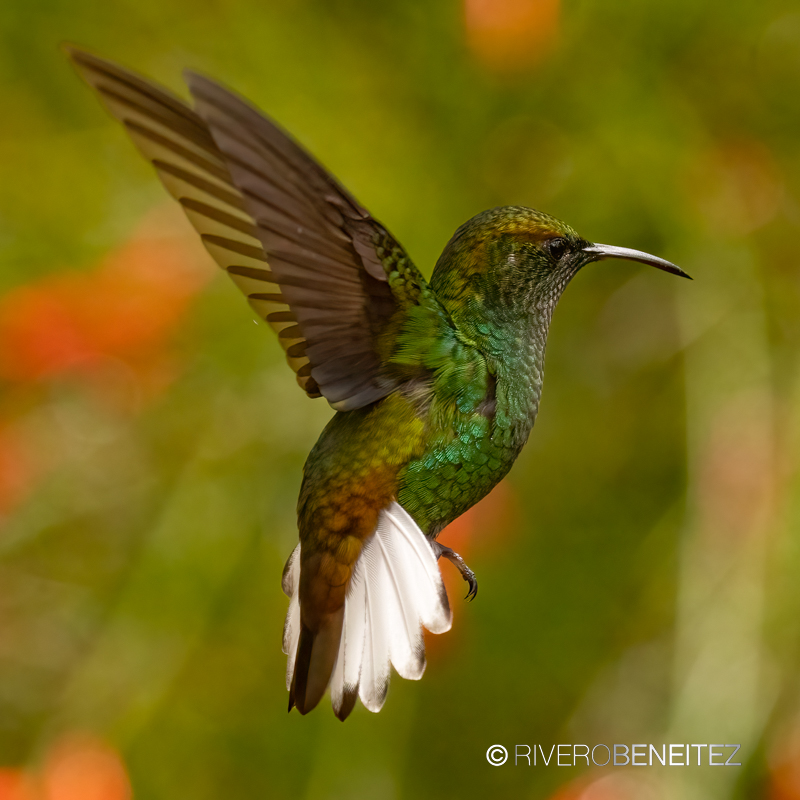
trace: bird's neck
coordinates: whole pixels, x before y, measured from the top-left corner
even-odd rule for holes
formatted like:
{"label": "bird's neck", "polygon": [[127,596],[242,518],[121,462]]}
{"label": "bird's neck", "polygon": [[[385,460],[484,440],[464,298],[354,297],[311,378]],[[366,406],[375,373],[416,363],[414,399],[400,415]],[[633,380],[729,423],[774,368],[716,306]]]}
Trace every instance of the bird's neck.
{"label": "bird's neck", "polygon": [[515,312],[500,314],[501,318],[489,325],[486,336],[478,336],[477,346],[482,350],[495,377],[496,406],[495,419],[498,428],[507,431],[512,445],[520,447],[526,442],[538,412],[543,382],[546,341],[553,308],[549,304],[545,307],[523,315]]}
{"label": "bird's neck", "polygon": [[[482,353],[495,380],[495,423],[498,431],[506,431],[509,447],[518,448],[524,444],[536,419],[542,388],[546,341],[553,310],[565,283],[550,285],[529,283],[522,285],[487,279],[492,271],[471,271],[440,259],[432,278],[431,287],[461,335]],[[467,267],[476,254],[470,251],[466,256]]]}
{"label": "bird's neck", "polygon": [[527,440],[539,409],[544,373],[545,348],[552,315],[552,304],[544,304],[532,312],[510,307],[496,307],[493,311],[485,312],[479,316],[465,315],[458,321],[461,328],[483,354],[494,380],[495,403],[494,414],[496,434],[504,437],[506,444],[513,449],[521,448]]}

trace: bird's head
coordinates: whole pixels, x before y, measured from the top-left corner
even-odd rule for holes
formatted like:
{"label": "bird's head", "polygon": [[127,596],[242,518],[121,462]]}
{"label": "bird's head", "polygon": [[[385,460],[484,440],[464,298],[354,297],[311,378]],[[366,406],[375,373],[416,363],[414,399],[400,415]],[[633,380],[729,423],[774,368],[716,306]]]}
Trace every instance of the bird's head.
{"label": "bird's head", "polygon": [[638,261],[684,277],[690,277],[673,263],[640,251],[589,242],[580,236],[568,225],[544,213],[525,207],[510,206],[489,210],[474,217],[459,228],[445,248],[434,270],[431,285],[448,312],[468,327],[497,324],[502,326],[516,319],[522,321],[534,314],[546,325],[561,294],[573,276],[585,265],[602,259],[615,258]]}

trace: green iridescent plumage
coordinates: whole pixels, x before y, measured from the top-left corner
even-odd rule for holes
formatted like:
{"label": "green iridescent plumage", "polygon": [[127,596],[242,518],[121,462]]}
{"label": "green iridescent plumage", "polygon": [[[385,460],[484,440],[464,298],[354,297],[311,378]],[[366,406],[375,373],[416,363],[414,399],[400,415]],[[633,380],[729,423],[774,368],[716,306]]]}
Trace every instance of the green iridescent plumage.
{"label": "green iridescent plumage", "polygon": [[300,544],[287,562],[282,585],[291,601],[284,634],[290,704],[305,713],[316,705],[330,683],[334,712],[344,720],[359,697],[370,710],[379,711],[386,696],[390,662],[403,677],[419,679],[425,666],[421,626],[440,633],[450,628],[450,609],[436,563],[442,554],[459,566],[474,596],[478,584],[459,556],[434,540],[445,526],[485,496],[510,469],[529,435],[539,409],[547,334],[554,307],[570,279],[587,263],[613,257],[632,259],[681,275],[676,266],[642,252],[589,243],[561,221],[526,207],[504,207],[479,214],[454,233],[427,283],[398,242],[286,133],[238,97],[206,78],[188,73],[193,107],[120,66],[78,50],[69,50],[74,64],[113,116],[123,123],[142,154],[152,162],[167,189],[181,204],[212,256],[246,295],[253,309],[276,330],[300,386],[311,397],[324,396],[336,410],[305,464],[298,508]]}

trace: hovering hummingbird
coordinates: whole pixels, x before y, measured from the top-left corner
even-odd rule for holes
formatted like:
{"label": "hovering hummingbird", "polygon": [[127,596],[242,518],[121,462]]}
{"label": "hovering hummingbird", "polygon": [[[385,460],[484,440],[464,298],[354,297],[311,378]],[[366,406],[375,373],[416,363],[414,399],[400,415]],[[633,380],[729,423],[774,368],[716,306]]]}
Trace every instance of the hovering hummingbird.
{"label": "hovering hummingbird", "polygon": [[461,557],[436,539],[442,529],[486,495],[507,474],[529,436],[539,408],[547,333],[553,311],[568,282],[584,265],[611,257],[638,261],[689,278],[673,263],[637,250],[588,242],[563,222],[531,208],[512,206],[481,212],[455,231],[426,282],[396,239],[293,139],[243,99],[206,77],[187,71],[192,107],[155,84],[115,64],[75,48],[67,48],[75,67],[155,168],[170,194],[177,199],[211,255],[245,294],[253,310],[275,330],[299,385],[310,398],[324,397],[336,411],[306,461],[298,506],[299,542],[284,568],[282,586],[290,601],[283,637],[290,706],[305,714],[316,706],[330,684],[334,714],[344,721],[359,696],[366,709],[380,711],[387,693],[391,664],[404,679],[419,679],[426,667],[422,627],[439,634],[451,627],[451,612],[437,562],[442,556],[457,565],[474,598],[478,582]]}

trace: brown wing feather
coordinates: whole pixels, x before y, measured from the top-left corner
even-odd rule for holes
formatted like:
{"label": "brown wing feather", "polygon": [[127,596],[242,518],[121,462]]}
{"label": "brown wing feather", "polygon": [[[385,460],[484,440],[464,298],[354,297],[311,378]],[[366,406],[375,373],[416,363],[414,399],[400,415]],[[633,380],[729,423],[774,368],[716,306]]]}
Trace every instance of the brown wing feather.
{"label": "brown wing feather", "polygon": [[178,200],[212,256],[247,296],[251,306],[276,331],[300,386],[312,397],[322,396],[311,374],[310,363],[305,354],[306,340],[297,334],[296,319],[280,315],[291,314],[291,309],[268,265],[267,257],[240,191],[233,182],[223,154],[219,150],[204,121],[185,103],[159,87],[111,62],[69,47],[68,52],[79,73],[96,92],[106,109],[123,124],[139,150],[155,167],[163,183],[172,196]]}
{"label": "brown wing feather", "polygon": [[97,93],[106,109],[123,124],[141,153],[152,162],[167,190],[178,200],[213,258],[224,268],[247,297],[252,309],[273,327],[302,388],[312,397],[324,396],[335,409],[347,410],[367,405],[390,392],[394,384],[383,375],[374,339],[398,308],[376,246],[399,250],[395,240],[314,160],[274,124],[227,90],[201,76],[188,75],[196,110],[158,86],[106,60],[74,48],[66,48],[80,75]]}
{"label": "brown wing feather", "polygon": [[204,119],[256,224],[257,232],[273,272],[307,342],[306,355],[311,361],[311,374],[325,396],[336,409],[347,410],[380,399],[394,386],[383,374],[374,341],[398,306],[376,247],[400,250],[396,242],[344,188],[278,126],[231,92],[205,77],[188,72],[187,77],[197,113]]}

